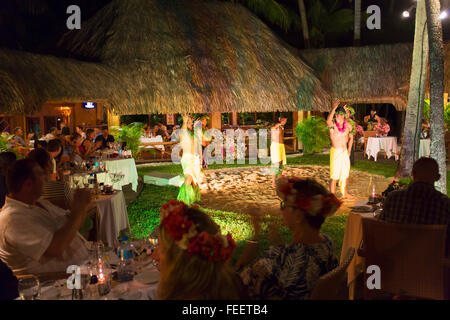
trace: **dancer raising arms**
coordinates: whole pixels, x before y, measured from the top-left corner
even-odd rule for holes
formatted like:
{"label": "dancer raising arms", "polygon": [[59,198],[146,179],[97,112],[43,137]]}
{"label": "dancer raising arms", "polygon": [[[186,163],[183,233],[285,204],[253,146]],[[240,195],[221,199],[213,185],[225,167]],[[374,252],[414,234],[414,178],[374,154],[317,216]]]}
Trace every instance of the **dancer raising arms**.
{"label": "dancer raising arms", "polygon": [[283,167],[286,163],[286,156],[284,142],[284,126],[287,122],[287,116],[280,115],[278,123],[271,127],[271,143],[270,150],[272,166],[272,187],[275,188],[276,186],[276,178],[281,175],[281,171]]}
{"label": "dancer raising arms", "polygon": [[189,205],[200,200],[200,193],[199,184],[201,176],[201,165],[200,154],[195,152],[194,143],[193,120],[189,115],[183,115],[183,124],[180,137],[180,141],[183,152],[181,162],[184,178],[184,182],[179,191],[177,199]]}
{"label": "dancer raising arms", "polygon": [[[330,192],[334,195],[337,181],[339,181],[340,190],[344,198],[348,197],[347,189],[347,185],[350,169],[350,160],[349,155],[350,155],[353,142],[352,125],[346,121],[346,111],[343,107],[339,107],[340,100],[335,100],[333,103],[333,108],[327,119],[327,124],[329,128],[332,145],[330,152]],[[335,122],[333,119],[336,113],[336,117]]]}

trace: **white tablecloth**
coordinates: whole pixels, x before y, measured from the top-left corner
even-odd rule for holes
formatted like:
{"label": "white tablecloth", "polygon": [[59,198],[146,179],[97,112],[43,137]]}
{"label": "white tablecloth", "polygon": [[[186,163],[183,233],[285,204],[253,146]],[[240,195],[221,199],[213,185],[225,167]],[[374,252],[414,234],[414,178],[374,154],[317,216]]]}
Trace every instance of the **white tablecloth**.
{"label": "white tablecloth", "polygon": [[[150,138],[146,137],[141,137],[140,140],[141,143],[148,143],[163,142],[163,139],[161,135],[158,135],[158,136]],[[148,149],[152,149],[155,147],[151,146],[140,146],[140,147]],[[157,148],[164,150],[164,145],[156,145]]]}
{"label": "white tablecloth", "polygon": [[122,191],[116,191],[116,193],[112,195],[100,195],[98,199],[95,200],[100,215],[99,223],[98,238],[106,245],[114,248],[118,246],[118,238],[120,231],[125,230],[130,231],[130,227],[128,217],[125,199]]}
{"label": "white tablecloth", "polygon": [[[152,300],[156,299],[157,290],[158,286],[158,282],[148,284],[144,284],[135,280],[120,283],[112,287],[110,292],[104,296],[99,296],[97,285],[88,285],[90,294],[84,300],[117,300],[121,299],[126,300]],[[41,294],[40,299],[45,300],[71,300],[71,290],[67,288],[67,279],[62,279],[47,284],[47,286],[41,287]],[[156,266],[150,265],[137,271],[138,275],[143,272],[147,272],[149,271],[156,272]],[[20,300],[19,296],[16,300]],[[115,253],[111,253],[112,256]]]}
{"label": "white tablecloth", "polygon": [[394,155],[396,160],[398,160],[398,154],[397,137],[369,137],[368,139],[366,153],[369,159],[373,157],[376,162],[377,160],[377,155],[379,151],[384,150],[389,158]]}
{"label": "white tablecloth", "polygon": [[419,158],[422,157],[430,157],[430,146],[431,140],[429,139],[421,139],[420,142],[419,154]]}
{"label": "white tablecloth", "polygon": [[109,173],[120,173],[124,174],[124,178],[120,181],[114,184],[113,188],[117,190],[121,190],[123,185],[127,185],[131,183],[132,185],[132,190],[136,192],[138,183],[138,175],[134,158],[129,158],[127,159],[109,160],[105,160],[105,167],[108,173],[108,175],[104,178],[108,181],[103,181],[98,176],[98,181],[110,184],[110,178]]}

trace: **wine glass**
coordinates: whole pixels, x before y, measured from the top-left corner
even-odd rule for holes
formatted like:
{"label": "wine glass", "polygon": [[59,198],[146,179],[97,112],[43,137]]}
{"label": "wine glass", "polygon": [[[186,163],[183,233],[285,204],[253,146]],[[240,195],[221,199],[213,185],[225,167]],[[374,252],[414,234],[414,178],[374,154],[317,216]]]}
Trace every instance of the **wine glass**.
{"label": "wine glass", "polygon": [[40,285],[39,280],[36,276],[30,275],[19,279],[18,286],[18,291],[20,296],[22,300],[35,300],[38,298],[40,291]]}
{"label": "wine glass", "polygon": [[89,175],[85,175],[83,178],[83,180],[84,188],[88,189],[87,188],[89,187]]}

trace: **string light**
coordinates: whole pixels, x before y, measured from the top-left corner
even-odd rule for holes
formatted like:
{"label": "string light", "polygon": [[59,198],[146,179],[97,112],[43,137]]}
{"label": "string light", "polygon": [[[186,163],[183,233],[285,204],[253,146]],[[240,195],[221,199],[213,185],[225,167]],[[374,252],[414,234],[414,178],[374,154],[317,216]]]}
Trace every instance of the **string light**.
{"label": "string light", "polygon": [[409,18],[410,16],[410,15],[409,11],[405,11],[407,10],[403,11],[402,16],[405,18]]}
{"label": "string light", "polygon": [[447,11],[444,11],[440,13],[439,18],[442,20],[447,18],[448,16]]}

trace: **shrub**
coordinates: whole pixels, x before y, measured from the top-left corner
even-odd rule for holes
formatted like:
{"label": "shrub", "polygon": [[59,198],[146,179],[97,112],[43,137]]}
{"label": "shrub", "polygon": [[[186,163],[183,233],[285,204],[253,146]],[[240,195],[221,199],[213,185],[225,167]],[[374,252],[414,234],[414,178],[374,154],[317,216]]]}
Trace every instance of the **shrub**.
{"label": "shrub", "polygon": [[321,150],[326,147],[330,146],[331,142],[329,135],[329,131],[325,119],[312,116],[309,118],[302,121],[295,129],[295,134],[301,141],[303,145],[303,150],[304,154],[310,154],[323,151]]}
{"label": "shrub", "polygon": [[120,127],[111,127],[111,133],[114,137],[116,141],[122,142],[126,142],[126,147],[127,145],[128,150],[131,150],[133,157],[136,158],[139,151],[140,138],[143,134],[143,130],[144,124],[139,122],[135,122],[126,126]]}

